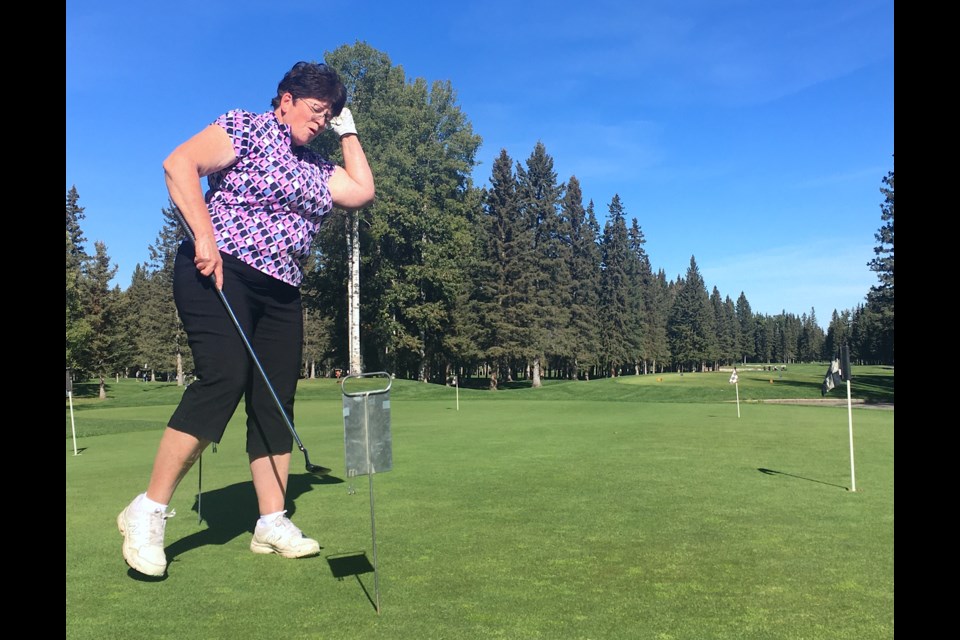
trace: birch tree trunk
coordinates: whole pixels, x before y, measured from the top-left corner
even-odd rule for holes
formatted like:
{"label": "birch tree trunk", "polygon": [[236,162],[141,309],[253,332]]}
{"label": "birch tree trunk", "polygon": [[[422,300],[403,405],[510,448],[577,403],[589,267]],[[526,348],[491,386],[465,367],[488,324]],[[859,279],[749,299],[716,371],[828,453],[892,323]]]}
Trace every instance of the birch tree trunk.
{"label": "birch tree trunk", "polygon": [[359,316],[360,312],[360,284],[359,280],[360,262],[359,235],[359,211],[353,211],[346,217],[347,233],[347,242],[349,253],[348,302],[348,316],[349,330],[348,334],[349,374],[361,374],[361,369]]}

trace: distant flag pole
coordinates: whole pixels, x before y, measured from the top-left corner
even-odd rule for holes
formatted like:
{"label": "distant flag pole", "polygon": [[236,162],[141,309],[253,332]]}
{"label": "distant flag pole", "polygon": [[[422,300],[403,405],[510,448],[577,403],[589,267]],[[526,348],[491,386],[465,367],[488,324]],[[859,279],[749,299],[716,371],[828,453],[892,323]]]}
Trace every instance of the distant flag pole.
{"label": "distant flag pole", "polygon": [[841,347],[842,377],[846,381],[848,408],[848,422],[851,472],[851,492],[856,492],[854,456],[853,433],[852,408],[850,364],[849,348],[846,344]]}
{"label": "distant flag pole", "polygon": [[70,368],[66,368],[66,396],[69,402],[71,420],[72,440],[73,442],[74,456],[78,455],[76,440],[74,413],[72,399],[72,378]]}
{"label": "distant flag pole", "polygon": [[454,382],[456,390],[456,410],[459,411],[459,386],[458,375],[454,375]]}
{"label": "distant flag pole", "polygon": [[844,381],[846,382],[847,394],[849,441],[850,455],[851,481],[850,491],[856,492],[853,435],[852,407],[851,388],[851,370],[849,350],[848,345],[844,344],[840,350],[840,357],[830,362],[821,389],[822,396],[826,396],[828,392]]}
{"label": "distant flag pole", "polygon": [[735,385],[736,392],[737,410],[738,418],[740,418],[739,388],[738,387],[738,374],[735,366],[731,376],[729,382]]}

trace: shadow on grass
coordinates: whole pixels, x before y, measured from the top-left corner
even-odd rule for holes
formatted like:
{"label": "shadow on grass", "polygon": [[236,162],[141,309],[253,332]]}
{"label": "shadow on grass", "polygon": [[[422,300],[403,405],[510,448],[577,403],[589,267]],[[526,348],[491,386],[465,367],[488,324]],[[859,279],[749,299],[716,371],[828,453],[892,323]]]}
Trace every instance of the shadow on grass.
{"label": "shadow on grass", "polygon": [[[208,527],[174,542],[165,548],[168,563],[172,563],[177,556],[206,545],[224,545],[244,533],[252,535],[259,512],[256,496],[252,481],[247,481],[203,492],[200,500],[196,499],[191,509],[207,523]],[[319,485],[341,484],[343,480],[334,476],[318,476],[306,474],[291,474],[288,479],[286,502],[287,506],[287,516],[292,517],[296,513],[295,499]]]}
{"label": "shadow on grass", "polygon": [[759,472],[769,475],[780,475],[787,476],[803,480],[840,488],[848,491],[848,487],[805,477],[779,471],[763,468],[758,468]]}
{"label": "shadow on grass", "polygon": [[135,581],[151,583],[165,581],[168,575],[166,572],[161,576],[148,576],[128,567],[127,576]]}
{"label": "shadow on grass", "polygon": [[856,375],[854,368],[853,382],[864,399],[868,403],[894,403],[894,379],[892,375]]}
{"label": "shadow on grass", "polygon": [[[99,382],[74,382],[71,394],[74,399],[86,398],[99,398]],[[109,390],[109,385],[106,386]]]}
{"label": "shadow on grass", "polygon": [[361,589],[375,611],[378,605],[360,578],[360,574],[373,573],[375,570],[365,553],[361,552],[351,552],[326,556],[332,575],[339,581],[343,581],[345,577],[354,576]]}

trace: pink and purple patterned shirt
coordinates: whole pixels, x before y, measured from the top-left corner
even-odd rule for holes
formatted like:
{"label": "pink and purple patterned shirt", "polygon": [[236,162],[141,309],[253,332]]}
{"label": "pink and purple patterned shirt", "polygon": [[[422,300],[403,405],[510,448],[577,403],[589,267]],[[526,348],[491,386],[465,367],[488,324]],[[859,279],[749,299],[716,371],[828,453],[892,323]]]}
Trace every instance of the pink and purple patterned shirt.
{"label": "pink and purple patterned shirt", "polygon": [[225,130],[232,141],[237,161],[228,168],[208,176],[209,188],[205,197],[220,250],[267,274],[293,286],[299,286],[303,278],[301,261],[308,257],[313,240],[320,227],[324,215],[332,209],[333,201],[327,183],[336,166],[306,147],[293,147],[289,126],[278,121],[274,112],[257,113],[241,110],[231,110],[213,122]]}

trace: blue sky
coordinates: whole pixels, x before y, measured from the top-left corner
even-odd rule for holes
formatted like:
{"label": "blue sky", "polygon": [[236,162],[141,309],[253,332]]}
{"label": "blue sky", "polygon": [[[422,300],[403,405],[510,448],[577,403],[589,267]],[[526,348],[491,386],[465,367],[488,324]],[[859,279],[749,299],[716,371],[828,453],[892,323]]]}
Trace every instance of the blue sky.
{"label": "blue sky", "polygon": [[735,300],[744,292],[754,312],[808,314],[814,308],[819,324],[827,326],[832,312],[855,308],[878,278],[868,269],[880,224],[881,180],[893,167],[893,0],[657,0],[570,2],[559,0],[401,3],[376,0],[332,2],[217,0],[134,3],[111,0],[68,0],[66,6],[66,190],[76,185],[86,216],[81,226],[90,244],[100,239],[119,269],[115,283],[126,289],[136,263],[144,262],[162,224],[161,209],[169,203],[160,163],[175,146],[233,107],[265,111],[282,75],[297,60],[322,60],[324,53],[360,40],[385,53],[412,78],[450,81],[475,132],[483,138],[473,183],[487,187],[494,158],[505,148],[514,161],[525,162],[539,139],[553,158],[560,182],[575,174],[603,221],[612,197],[619,193],[628,221],[638,219],[652,264],[672,279],[685,274],[693,255],[708,289]]}

